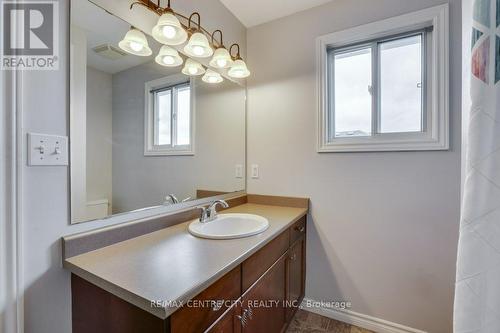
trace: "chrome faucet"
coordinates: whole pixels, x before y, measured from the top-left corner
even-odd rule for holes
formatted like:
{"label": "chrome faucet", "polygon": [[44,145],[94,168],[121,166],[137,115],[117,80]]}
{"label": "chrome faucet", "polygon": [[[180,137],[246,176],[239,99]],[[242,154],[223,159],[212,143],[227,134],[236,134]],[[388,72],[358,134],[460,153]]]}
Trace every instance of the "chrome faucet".
{"label": "chrome faucet", "polygon": [[168,203],[175,204],[179,203],[179,202],[178,198],[174,195],[172,194],[170,194],[165,197],[165,204],[170,204]]}
{"label": "chrome faucet", "polygon": [[217,200],[213,202],[206,208],[202,207],[200,207],[201,211],[201,214],[199,219],[200,223],[206,223],[215,220],[217,217],[217,213],[216,209],[218,205],[220,205],[224,208],[229,208],[229,206],[225,200]]}
{"label": "chrome faucet", "polygon": [[176,204],[181,202],[183,203],[188,201],[191,200],[191,197],[189,197],[181,201],[174,195],[172,194],[170,194],[165,197],[165,201],[164,205]]}

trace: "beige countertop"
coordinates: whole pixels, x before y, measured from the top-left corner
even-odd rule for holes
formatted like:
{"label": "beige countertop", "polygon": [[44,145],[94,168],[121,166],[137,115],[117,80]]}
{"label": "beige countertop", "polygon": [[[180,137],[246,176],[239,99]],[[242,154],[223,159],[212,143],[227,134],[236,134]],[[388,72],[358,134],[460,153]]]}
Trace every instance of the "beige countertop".
{"label": "beige countertop", "polygon": [[[187,230],[189,222],[183,223],[66,259],[63,265],[70,271],[105,290],[163,319],[169,317],[177,308],[171,305],[184,303],[191,299],[225,274],[234,268],[307,213],[307,209],[263,205],[247,203],[224,211],[224,213],[245,213],[261,215],[269,220],[270,226],[265,232],[251,237],[229,240],[211,240],[194,237]],[[151,301],[167,302],[165,307],[151,307]]]}

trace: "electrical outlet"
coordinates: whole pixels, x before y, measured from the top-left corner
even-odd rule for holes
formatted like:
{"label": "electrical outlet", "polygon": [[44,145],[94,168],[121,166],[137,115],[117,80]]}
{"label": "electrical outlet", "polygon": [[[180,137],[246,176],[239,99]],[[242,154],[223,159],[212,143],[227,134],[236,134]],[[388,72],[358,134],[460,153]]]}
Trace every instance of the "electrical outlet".
{"label": "electrical outlet", "polygon": [[238,178],[243,178],[243,165],[239,164],[238,163],[235,167],[235,177]]}
{"label": "electrical outlet", "polygon": [[259,177],[259,166],[256,164],[252,164],[251,167],[251,177],[254,179],[258,179]]}
{"label": "electrical outlet", "polygon": [[68,137],[43,134],[29,133],[28,136],[28,165],[33,166],[68,166]]}

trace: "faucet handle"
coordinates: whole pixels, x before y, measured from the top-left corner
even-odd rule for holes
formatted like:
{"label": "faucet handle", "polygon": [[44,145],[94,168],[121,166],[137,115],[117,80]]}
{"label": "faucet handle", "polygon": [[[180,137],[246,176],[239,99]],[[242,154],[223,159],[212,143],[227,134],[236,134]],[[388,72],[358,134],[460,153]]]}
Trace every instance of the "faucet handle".
{"label": "faucet handle", "polygon": [[179,201],[177,197],[173,194],[170,194],[165,197],[165,204],[175,204],[179,203]]}
{"label": "faucet handle", "polygon": [[224,208],[229,208],[229,207],[228,203],[224,200],[217,200],[213,202],[206,208],[199,207],[202,209],[202,210],[200,218],[200,222],[203,223],[212,221],[216,219],[217,217],[217,211],[216,209],[218,205],[220,205]]}

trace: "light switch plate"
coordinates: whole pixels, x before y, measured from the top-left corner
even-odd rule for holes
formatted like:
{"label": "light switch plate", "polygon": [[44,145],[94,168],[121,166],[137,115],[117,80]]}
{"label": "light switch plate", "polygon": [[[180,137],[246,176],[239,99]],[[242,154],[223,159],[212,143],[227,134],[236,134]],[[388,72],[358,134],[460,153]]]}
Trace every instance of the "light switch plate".
{"label": "light switch plate", "polygon": [[238,163],[235,167],[235,177],[238,178],[243,178],[243,165],[239,164]]}
{"label": "light switch plate", "polygon": [[28,165],[33,166],[68,166],[68,137],[44,134],[28,133]]}
{"label": "light switch plate", "polygon": [[251,167],[251,177],[254,179],[258,179],[259,177],[259,166],[256,164],[252,164]]}

